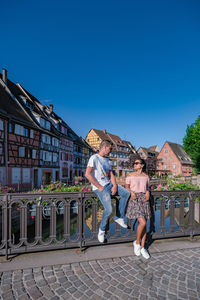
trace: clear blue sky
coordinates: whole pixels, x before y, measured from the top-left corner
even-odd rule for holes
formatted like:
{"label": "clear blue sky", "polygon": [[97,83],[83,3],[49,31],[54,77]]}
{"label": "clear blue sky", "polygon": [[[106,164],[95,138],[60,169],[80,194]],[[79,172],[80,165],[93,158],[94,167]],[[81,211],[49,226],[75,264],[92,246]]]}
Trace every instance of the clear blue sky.
{"label": "clear blue sky", "polygon": [[92,0],[54,1],[40,0],[1,1],[1,31],[0,68],[6,68],[10,79],[15,82],[19,82],[43,103],[54,104],[55,110],[79,135],[85,137],[91,128],[104,129],[132,142],[137,147],[158,144],[160,148],[166,140],[177,143],[181,143],[187,126],[195,121],[199,115],[200,93],[200,0],[143,1],[129,0],[105,0],[98,1]]}

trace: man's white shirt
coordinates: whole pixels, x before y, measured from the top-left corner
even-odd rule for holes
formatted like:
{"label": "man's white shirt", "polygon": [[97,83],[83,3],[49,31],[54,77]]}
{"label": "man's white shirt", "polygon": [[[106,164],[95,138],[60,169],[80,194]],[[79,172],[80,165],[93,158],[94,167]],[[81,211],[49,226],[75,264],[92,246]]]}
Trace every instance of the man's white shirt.
{"label": "man's white shirt", "polygon": [[[97,182],[101,185],[104,186],[109,183],[110,183],[110,179],[108,176],[109,172],[111,169],[111,167],[109,159],[101,156],[99,154],[95,154],[91,156],[88,162],[88,167],[92,167],[93,168],[92,175]],[[92,184],[92,189],[95,190],[98,188]]]}

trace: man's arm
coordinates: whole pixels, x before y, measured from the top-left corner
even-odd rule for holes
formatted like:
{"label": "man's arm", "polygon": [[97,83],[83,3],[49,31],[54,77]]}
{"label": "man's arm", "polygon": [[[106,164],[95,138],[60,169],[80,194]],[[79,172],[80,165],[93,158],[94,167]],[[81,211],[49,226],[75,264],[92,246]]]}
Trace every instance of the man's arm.
{"label": "man's arm", "polygon": [[112,190],[112,195],[115,195],[117,191],[117,184],[116,179],[112,171],[110,170],[109,174],[112,185],[113,185]]}
{"label": "man's arm", "polygon": [[92,172],[94,168],[93,167],[89,167],[89,165],[86,170],[85,176],[89,181],[90,183],[97,187],[100,192],[104,189],[104,187],[98,183],[92,175]]}

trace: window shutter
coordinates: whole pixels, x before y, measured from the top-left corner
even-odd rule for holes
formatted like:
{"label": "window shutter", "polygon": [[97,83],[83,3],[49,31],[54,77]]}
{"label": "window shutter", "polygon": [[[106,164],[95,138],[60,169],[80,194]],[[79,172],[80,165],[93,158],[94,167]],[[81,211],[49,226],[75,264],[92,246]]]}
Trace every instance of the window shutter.
{"label": "window shutter", "polygon": [[3,120],[0,120],[0,130],[3,130],[4,128],[4,124]]}
{"label": "window shutter", "polygon": [[30,138],[33,138],[34,132],[31,128],[30,133]]}
{"label": "window shutter", "polygon": [[23,183],[29,183],[30,181],[30,169],[28,168],[23,168]]}
{"label": "window shutter", "polygon": [[20,125],[16,124],[15,123],[15,128],[14,133],[16,134],[20,134]]}
{"label": "window shutter", "polygon": [[47,152],[48,156],[48,161],[51,161],[52,159],[52,153],[51,152]]}
{"label": "window shutter", "polygon": [[33,149],[32,152],[32,158],[35,159],[36,159],[36,149]]}
{"label": "window shutter", "polygon": [[19,147],[19,157],[24,157],[25,155],[25,147]]}
{"label": "window shutter", "polygon": [[20,168],[12,168],[12,184],[17,184],[19,182],[20,184],[21,180],[20,175],[20,170],[21,172]]}

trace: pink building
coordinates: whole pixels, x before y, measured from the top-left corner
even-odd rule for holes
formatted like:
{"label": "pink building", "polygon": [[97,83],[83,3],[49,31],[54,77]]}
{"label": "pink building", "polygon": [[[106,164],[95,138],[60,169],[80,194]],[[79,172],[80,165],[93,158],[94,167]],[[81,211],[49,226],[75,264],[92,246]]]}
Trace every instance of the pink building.
{"label": "pink building", "polygon": [[174,175],[191,176],[192,174],[193,162],[185,151],[182,145],[177,144],[166,141],[159,154],[157,157],[157,171],[159,175],[163,174],[167,174],[170,173]]}

